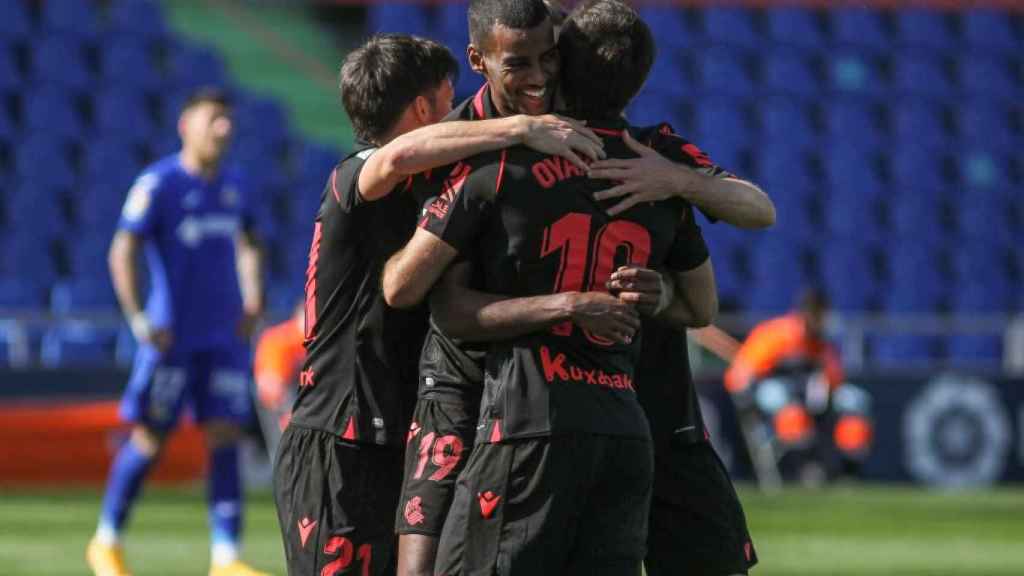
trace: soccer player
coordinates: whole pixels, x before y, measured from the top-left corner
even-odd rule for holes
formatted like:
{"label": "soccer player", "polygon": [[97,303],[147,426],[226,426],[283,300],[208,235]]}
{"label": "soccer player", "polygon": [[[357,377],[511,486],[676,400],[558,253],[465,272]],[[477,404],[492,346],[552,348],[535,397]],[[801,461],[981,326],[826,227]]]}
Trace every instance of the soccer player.
{"label": "soccer player", "polygon": [[[131,436],[118,451],[111,469],[96,534],[87,548],[87,561],[95,574],[105,576],[128,574],[121,552],[121,532],[148,472],[186,404],[204,430],[209,451],[209,511],[212,537],[211,576],[260,575],[238,559],[243,506],[237,443],[252,415],[248,339],[263,309],[261,259],[239,174],[220,165],[232,132],[231,108],[225,95],[211,88],[198,91],[185,104],[177,124],[182,143],[181,151],[150,166],[139,177],[129,192],[108,256],[112,278],[120,305],[140,346],[120,409],[122,418],[132,424]],[[144,309],[137,280],[138,256],[143,250],[147,258],[150,291]]]}
{"label": "soccer player", "polygon": [[361,574],[387,574],[394,571],[394,517],[401,480],[402,450],[414,397],[418,358],[427,324],[424,310],[400,311],[386,306],[380,292],[380,272],[387,257],[408,240],[416,226],[421,201],[410,193],[412,175],[479,152],[522,143],[581,162],[577,152],[593,159],[600,156],[600,140],[576,123],[551,116],[532,118],[520,116],[483,123],[453,122],[430,126],[451,111],[452,81],[458,66],[449,51],[435,42],[405,35],[379,35],[351,53],[342,65],[340,85],[343,104],[363,145],[338,165],[326,184],[314,227],[307,272],[304,341],[307,354],[290,423],[283,435],[275,463],[274,491],[290,574],[337,573],[357,564]]}
{"label": "soccer player", "polygon": [[[442,535],[435,573],[454,574],[498,570],[504,573],[637,573],[643,554],[652,466],[647,424],[633,391],[633,368],[638,342],[630,343],[630,332],[597,333],[566,318],[553,316],[546,330],[494,343],[488,351],[479,443],[458,482],[455,500]],[[713,309],[714,287],[707,251],[684,201],[637,206],[620,219],[610,219],[592,196],[607,184],[594,182],[573,167],[538,154],[516,148],[477,157],[455,168],[409,245],[389,261],[384,280],[385,296],[416,300],[456,255],[477,249],[486,289],[528,296],[602,289],[618,265],[668,264],[681,286],[691,284],[690,273],[703,276],[705,306]],[[646,27],[625,4],[602,3],[601,47],[580,47],[587,57],[567,60],[601,77],[615,77],[618,82],[586,90],[586,98],[565,86],[569,105],[603,135],[611,157],[631,155],[622,135],[621,111],[642,84],[653,60],[653,43]],[[697,316],[688,302],[678,299],[665,314]],[[685,153],[677,138],[666,139],[666,152]]]}
{"label": "soccer player", "polygon": [[[451,496],[455,477],[465,464],[465,451],[452,448],[472,445],[482,376],[482,347],[453,340],[432,323],[421,363],[421,396],[417,406],[406,456],[405,484],[398,516],[400,539],[399,574],[432,574],[437,539]],[[459,106],[451,116],[464,119],[479,119],[526,110],[546,110],[529,95],[544,94],[550,107],[557,86],[559,65],[552,27],[539,1],[474,0],[468,7],[471,43],[467,50],[472,68],[488,81],[475,96]],[[633,170],[629,162],[613,167],[622,173],[623,185],[604,192],[609,197],[626,197],[608,211],[613,214],[640,200],[653,201],[676,195],[685,197],[708,214],[740,226],[759,226],[775,216],[768,197],[756,187],[732,178],[694,189],[696,172],[660,164],[657,158],[643,157],[643,170]],[[452,281],[451,297],[444,300],[471,310],[490,304],[487,328],[472,335],[474,339],[501,337],[503,330],[528,328],[515,300],[499,303]],[[685,416],[699,410],[685,358],[685,332],[664,330],[663,334],[672,336],[672,368],[680,382],[660,377],[665,371],[651,370],[673,389],[666,399],[679,404],[678,411]],[[633,287],[620,295],[640,303],[638,309],[651,313],[665,307],[665,297],[671,294],[654,271],[634,269],[615,274]],[[446,475],[425,473],[435,459],[446,464]],[[677,386],[684,391],[681,395],[674,394]],[[693,404],[680,405],[689,398]],[[680,370],[678,357],[684,356]]]}

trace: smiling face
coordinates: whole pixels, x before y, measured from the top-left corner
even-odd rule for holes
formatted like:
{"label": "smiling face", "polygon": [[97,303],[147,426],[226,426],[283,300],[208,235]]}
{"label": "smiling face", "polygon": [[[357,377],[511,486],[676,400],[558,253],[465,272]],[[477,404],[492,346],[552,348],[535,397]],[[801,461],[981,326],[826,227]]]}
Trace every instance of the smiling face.
{"label": "smiling face", "polygon": [[540,115],[551,111],[559,74],[560,60],[551,19],[545,18],[539,25],[528,29],[512,29],[497,23],[493,26],[489,35],[480,45],[470,44],[467,50],[471,67],[486,78],[495,107],[504,116],[516,114]]}

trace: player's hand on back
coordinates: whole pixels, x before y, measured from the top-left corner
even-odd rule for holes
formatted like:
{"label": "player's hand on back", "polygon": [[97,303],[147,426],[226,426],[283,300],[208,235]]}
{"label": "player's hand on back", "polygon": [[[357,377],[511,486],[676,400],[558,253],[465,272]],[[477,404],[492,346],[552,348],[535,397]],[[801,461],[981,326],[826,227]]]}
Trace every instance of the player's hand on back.
{"label": "player's hand on back", "polygon": [[633,305],[607,293],[591,291],[565,294],[570,298],[571,315],[573,323],[594,336],[620,343],[630,343],[641,324],[639,314]]}
{"label": "player's hand on back", "polygon": [[683,165],[672,162],[653,149],[638,142],[627,131],[623,131],[623,140],[630,149],[637,153],[639,157],[630,159],[612,158],[599,161],[591,165],[589,174],[590,178],[617,181],[617,185],[594,194],[595,199],[601,201],[614,198],[623,198],[607,210],[608,215],[617,215],[642,202],[654,202],[681,195],[682,191],[698,186],[702,177],[699,173]]}
{"label": "player's hand on back", "polygon": [[596,161],[605,158],[604,145],[600,137],[581,122],[570,118],[552,114],[537,116],[522,116],[523,127],[522,141],[524,145],[542,153],[560,156],[570,161],[582,171],[587,172],[589,161]]}
{"label": "player's hand on back", "polygon": [[655,316],[671,304],[674,292],[674,286],[670,278],[653,269],[623,266],[618,268],[610,277],[606,284],[607,290],[624,302],[634,305],[641,314],[649,316]]}

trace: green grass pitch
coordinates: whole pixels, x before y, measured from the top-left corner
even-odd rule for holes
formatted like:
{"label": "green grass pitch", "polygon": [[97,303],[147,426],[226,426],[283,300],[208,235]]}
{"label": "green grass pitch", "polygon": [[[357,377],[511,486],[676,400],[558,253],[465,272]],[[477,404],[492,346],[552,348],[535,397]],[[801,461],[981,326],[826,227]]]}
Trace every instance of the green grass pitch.
{"label": "green grass pitch", "polygon": [[[821,491],[791,490],[770,498],[748,489],[740,492],[762,563],[751,573],[756,576],[853,575],[940,575],[1019,576],[1024,574],[1024,488],[958,493],[934,492],[891,486],[844,486]],[[87,575],[82,553],[94,526],[99,504],[98,491],[6,491],[0,494],[0,575]],[[208,548],[205,505],[201,489],[163,490],[148,490],[135,514],[126,539],[127,558],[137,576],[202,575],[207,570]],[[256,566],[276,574],[284,574],[283,557],[272,499],[267,493],[250,494],[247,510],[244,558]]]}

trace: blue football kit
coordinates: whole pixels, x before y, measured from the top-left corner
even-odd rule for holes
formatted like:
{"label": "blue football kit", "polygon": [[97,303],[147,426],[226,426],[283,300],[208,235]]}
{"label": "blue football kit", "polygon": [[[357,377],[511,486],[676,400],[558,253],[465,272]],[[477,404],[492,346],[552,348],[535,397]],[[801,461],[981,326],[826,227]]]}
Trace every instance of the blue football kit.
{"label": "blue football kit", "polygon": [[173,427],[184,406],[189,405],[197,422],[215,419],[244,424],[253,416],[249,388],[249,346],[236,333],[243,311],[236,266],[235,245],[237,233],[252,223],[238,173],[226,169],[209,181],[186,172],[176,154],[152,164],[139,176],[128,194],[118,229],[136,234],[142,238],[149,275],[149,292],[145,312],[154,329],[169,329],[174,337],[171,347],[162,353],[149,343],[140,345],[121,407],[121,417],[128,421],[140,423],[163,432]]}

